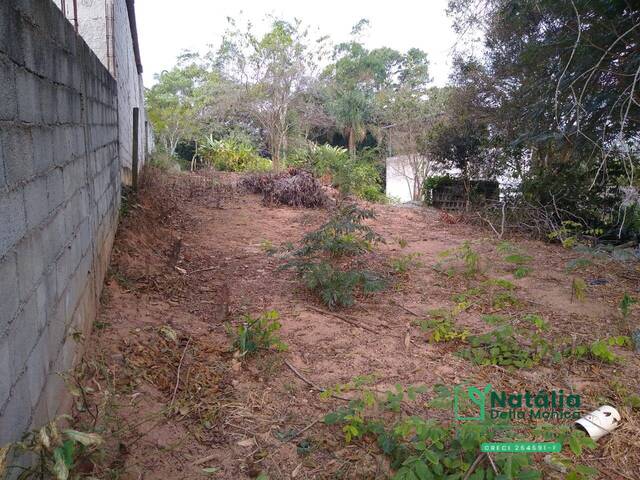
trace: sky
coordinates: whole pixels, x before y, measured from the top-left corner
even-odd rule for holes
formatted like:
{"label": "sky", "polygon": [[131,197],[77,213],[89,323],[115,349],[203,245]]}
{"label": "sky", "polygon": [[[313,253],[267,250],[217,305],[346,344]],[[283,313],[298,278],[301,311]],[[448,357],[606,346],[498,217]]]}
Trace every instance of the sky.
{"label": "sky", "polygon": [[270,14],[287,19],[297,18],[321,34],[329,35],[334,43],[347,40],[353,26],[362,18],[368,19],[371,25],[361,40],[370,48],[386,46],[403,52],[414,46],[427,52],[430,62],[430,71],[434,86],[443,86],[447,81],[451,65],[452,48],[456,40],[450,21],[445,12],[448,0],[423,0],[419,1],[399,0],[382,2],[355,0],[323,0],[314,2],[303,0],[273,0],[269,1],[251,0],[137,0],[135,4],[145,86],[153,86],[155,74],[172,67],[178,54],[185,49],[205,52],[209,43],[218,46],[227,25],[227,17],[249,20],[256,25],[264,25],[264,19]]}

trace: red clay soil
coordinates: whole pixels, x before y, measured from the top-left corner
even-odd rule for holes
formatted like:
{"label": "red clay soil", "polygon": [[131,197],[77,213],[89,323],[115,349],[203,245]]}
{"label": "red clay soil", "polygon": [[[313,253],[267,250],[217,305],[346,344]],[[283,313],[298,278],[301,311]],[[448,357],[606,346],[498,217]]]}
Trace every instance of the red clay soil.
{"label": "red clay soil", "polygon": [[[355,307],[330,313],[300,282],[292,271],[280,269],[285,260],[265,251],[298,241],[327,218],[329,211],[263,206],[260,197],[235,190],[236,175],[213,173],[167,175],[149,170],[139,197],[125,204],[99,316],[77,375],[85,393],[77,398],[76,425],[96,429],[107,439],[108,449],[93,475],[103,478],[148,479],[255,478],[262,472],[272,479],[389,478],[389,464],[372,441],[345,444],[341,429],[317,420],[346,402],[337,398],[322,399],[310,383],[323,388],[345,383],[360,375],[375,375],[373,390],[383,392],[397,385],[455,385],[467,379],[476,385],[491,383],[495,389],[510,391],[556,389],[580,393],[585,413],[608,400],[622,411],[623,426],[599,442],[597,449],[584,455],[582,462],[598,468],[603,478],[640,479],[639,413],[624,405],[626,396],[638,393],[639,357],[626,347],[614,349],[623,360],[610,365],[592,361],[568,359],[559,364],[509,371],[497,366],[475,366],[456,354],[460,343],[430,343],[418,323],[432,309],[454,307],[452,296],[475,284],[462,275],[447,276],[433,267],[442,261],[441,252],[461,246],[467,240],[480,256],[481,278],[504,278],[515,284],[518,301],[509,314],[540,314],[550,325],[547,338],[570,338],[575,344],[624,333],[617,307],[623,292],[636,293],[640,274],[632,268],[601,259],[569,275],[565,265],[578,255],[559,246],[528,240],[510,239],[510,243],[533,258],[529,275],[516,280],[490,232],[468,224],[452,224],[433,209],[370,204],[377,216],[370,224],[386,241],[376,248],[373,261],[381,266],[413,253],[416,263],[406,272],[392,275],[389,287],[382,293],[359,297]],[[256,315],[269,310],[278,310],[288,352],[264,352],[241,361],[234,354],[226,324],[238,325],[246,314]],[[476,334],[491,329],[480,316],[500,310],[479,301],[458,315],[456,324]],[[428,392],[413,413],[450,422],[452,413],[427,409]],[[572,299],[572,278],[577,275],[588,281],[585,300]],[[545,478],[563,477],[540,462]],[[638,324],[638,313],[632,312],[631,322]],[[309,454],[300,451],[301,446],[311,445]],[[285,361],[301,373],[298,377]]]}

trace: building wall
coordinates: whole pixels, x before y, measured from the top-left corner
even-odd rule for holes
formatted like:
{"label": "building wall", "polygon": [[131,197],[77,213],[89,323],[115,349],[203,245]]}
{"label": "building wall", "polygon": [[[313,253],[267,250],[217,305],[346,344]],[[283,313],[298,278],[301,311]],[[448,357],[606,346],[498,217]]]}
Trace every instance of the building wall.
{"label": "building wall", "polygon": [[66,388],[57,372],[69,370],[81,354],[81,338],[88,335],[94,318],[117,224],[120,194],[120,171],[118,137],[117,83],[86,43],[50,0],[1,0],[0,5],[0,170],[0,445],[17,440],[26,429],[37,427],[65,409]]}
{"label": "building wall", "polygon": [[[135,56],[132,36],[126,0],[77,0],[78,11],[73,13],[72,0],[65,0],[67,17],[73,22],[77,15],[78,31],[106,68],[108,68],[118,83],[118,119],[120,143],[119,148],[123,181],[127,184],[131,183],[133,135],[133,107],[139,108],[138,164],[141,169],[149,150],[153,148],[152,137],[146,135],[146,113],[144,109],[144,87],[141,73],[138,68]],[[54,0],[58,6],[62,6],[61,0]]]}

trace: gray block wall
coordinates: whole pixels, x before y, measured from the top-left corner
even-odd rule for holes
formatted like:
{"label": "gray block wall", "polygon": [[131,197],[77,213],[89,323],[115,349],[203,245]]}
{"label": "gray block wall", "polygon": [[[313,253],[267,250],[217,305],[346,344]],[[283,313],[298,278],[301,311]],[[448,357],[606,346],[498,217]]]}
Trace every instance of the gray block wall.
{"label": "gray block wall", "polygon": [[[127,0],[82,0],[77,3],[77,17],[80,34],[89,46],[118,82],[118,99],[119,151],[123,181],[127,184],[131,183],[133,132],[133,107],[139,108],[138,155],[139,169],[143,164],[148,153],[154,148],[152,132],[145,127],[147,120],[144,104],[144,89],[142,76],[136,62],[127,6]],[[66,0],[67,18],[72,19],[75,15],[71,1]],[[61,7],[61,0],[54,0]]]}
{"label": "gray block wall", "polygon": [[120,194],[120,169],[118,151],[117,83],[111,75],[51,0],[0,0],[0,446],[18,439],[25,430],[39,426],[67,409],[65,383],[57,373],[69,370],[82,353],[82,338],[89,334],[95,314],[117,224]]}

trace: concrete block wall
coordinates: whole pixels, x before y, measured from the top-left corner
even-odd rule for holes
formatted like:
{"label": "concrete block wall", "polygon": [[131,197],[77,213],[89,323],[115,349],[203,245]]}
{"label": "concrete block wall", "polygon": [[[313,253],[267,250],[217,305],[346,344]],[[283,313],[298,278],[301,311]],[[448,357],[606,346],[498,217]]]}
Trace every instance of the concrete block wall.
{"label": "concrete block wall", "polygon": [[41,425],[66,409],[66,387],[58,373],[69,370],[82,353],[81,339],[90,333],[117,225],[121,185],[118,145],[118,85],[112,76],[51,0],[0,0],[0,446],[19,439],[24,431]]}
{"label": "concrete block wall", "polygon": [[[104,65],[108,68],[118,83],[118,119],[120,143],[119,148],[123,181],[127,184],[131,183],[133,135],[133,108],[139,108],[138,155],[139,170],[144,163],[147,155],[154,148],[152,132],[146,126],[147,119],[144,107],[144,89],[142,76],[135,58],[132,34],[126,0],[83,0],[78,2],[77,18],[80,34]],[[66,0],[67,15],[70,19],[75,18],[76,14],[72,9],[71,2]],[[62,0],[54,0],[59,7]]]}

